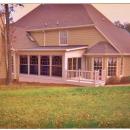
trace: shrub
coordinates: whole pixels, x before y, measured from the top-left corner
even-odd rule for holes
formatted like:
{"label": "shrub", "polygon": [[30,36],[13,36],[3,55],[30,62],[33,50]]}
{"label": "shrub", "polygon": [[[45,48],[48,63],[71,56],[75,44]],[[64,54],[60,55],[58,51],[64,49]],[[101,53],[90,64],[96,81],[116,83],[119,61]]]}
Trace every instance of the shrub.
{"label": "shrub", "polygon": [[110,84],[119,84],[120,82],[120,78],[115,76],[116,77],[111,77],[107,79],[106,83],[107,85]]}
{"label": "shrub", "polygon": [[130,83],[130,76],[124,76],[126,77],[122,77],[120,81],[120,83]]}

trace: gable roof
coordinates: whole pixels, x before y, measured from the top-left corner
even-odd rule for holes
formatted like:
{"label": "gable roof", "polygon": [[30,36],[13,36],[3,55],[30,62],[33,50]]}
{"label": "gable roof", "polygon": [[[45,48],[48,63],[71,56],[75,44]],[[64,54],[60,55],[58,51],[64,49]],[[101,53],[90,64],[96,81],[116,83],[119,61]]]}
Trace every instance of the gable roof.
{"label": "gable roof", "polygon": [[93,22],[95,26],[98,30],[109,42],[110,43],[120,52],[123,53],[130,53],[130,34],[125,30],[117,27],[102,14],[95,8],[91,5],[85,5],[87,11]]}
{"label": "gable roof", "polygon": [[[102,14],[95,8],[90,4],[42,4],[40,5],[32,11],[13,24],[13,26],[21,28],[21,29],[25,34],[27,30],[39,29],[58,28],[66,27],[83,26],[92,25],[96,27],[98,31],[102,34],[113,47],[121,53],[130,53],[130,34],[126,31],[117,27]],[[13,44],[21,44],[21,42],[17,41],[17,42]],[[30,45],[27,45],[25,44],[24,48]],[[22,45],[14,45],[18,47]],[[20,32],[19,32],[15,35],[19,35]],[[30,43],[27,44],[33,45],[34,44]],[[22,37],[25,38],[25,37],[26,36]],[[24,42],[24,40],[21,41]]]}
{"label": "gable roof", "polygon": [[100,53],[105,54],[112,54],[110,53],[115,54],[119,52],[109,43],[105,41],[100,41],[102,42],[99,42],[90,48],[89,48],[85,54],[95,54],[93,53],[98,54],[102,54]]}
{"label": "gable roof", "polygon": [[32,11],[16,22],[15,25],[18,26],[25,27],[27,29],[44,29],[51,28],[62,27],[75,26],[86,25],[90,25],[94,23],[92,21],[82,4],[42,4],[40,5]]}

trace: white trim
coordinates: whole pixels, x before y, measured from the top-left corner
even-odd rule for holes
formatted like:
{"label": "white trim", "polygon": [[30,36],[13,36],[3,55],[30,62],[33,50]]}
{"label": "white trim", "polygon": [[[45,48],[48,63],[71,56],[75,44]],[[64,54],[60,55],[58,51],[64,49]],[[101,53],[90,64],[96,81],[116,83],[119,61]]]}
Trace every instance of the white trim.
{"label": "white trim", "polygon": [[90,56],[110,56],[108,55],[112,56],[110,55],[114,56],[118,56],[123,55],[119,53],[113,54],[115,53],[87,53],[89,54],[85,54],[83,55]]}
{"label": "white trim", "polygon": [[41,69],[40,70],[41,66],[40,68],[41,63],[40,65],[41,61],[40,63],[41,58],[40,55],[36,55],[38,56],[38,75],[40,75],[41,71],[40,73]]}
{"label": "white trim", "polygon": [[107,41],[108,39],[108,43],[109,41],[113,47],[119,52],[121,53],[121,51],[114,45],[113,44],[111,40],[100,30],[97,26],[94,27],[104,36]]}
{"label": "white trim", "polygon": [[89,47],[85,46],[83,47],[75,47],[71,49],[66,49],[62,48],[56,49],[43,49],[45,48],[41,49],[19,49],[15,51],[71,51],[83,49],[87,49]]}
{"label": "white trim", "polygon": [[44,47],[46,43],[45,31],[43,32],[44,34]]}
{"label": "white trim", "polygon": [[26,75],[30,75],[30,55],[27,55],[28,65],[28,74]]}
{"label": "white trim", "polygon": [[63,29],[75,28],[86,27],[93,27],[94,25],[95,24],[91,24],[87,25],[83,25],[73,26],[61,27],[49,28],[45,28],[35,29],[25,30],[28,31],[32,31],[30,32],[35,31],[43,31],[50,30]]}
{"label": "white trim", "polygon": [[83,49],[87,49],[87,47],[76,47],[78,48],[66,49],[66,51],[71,51]]}
{"label": "white trim", "polygon": [[50,68],[49,73],[50,71],[49,76],[52,77],[52,55],[50,55],[49,58],[49,66],[50,66],[49,70]]}

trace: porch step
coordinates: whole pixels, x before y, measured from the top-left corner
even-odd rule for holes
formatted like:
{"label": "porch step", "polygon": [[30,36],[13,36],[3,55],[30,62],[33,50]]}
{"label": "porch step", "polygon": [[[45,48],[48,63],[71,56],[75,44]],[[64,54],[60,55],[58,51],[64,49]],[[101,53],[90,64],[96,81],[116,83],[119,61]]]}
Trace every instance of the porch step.
{"label": "porch step", "polygon": [[103,81],[97,81],[95,82],[92,80],[81,81],[75,80],[67,80],[67,82],[65,83],[69,84],[83,86],[96,86],[96,87],[100,86],[104,86],[105,84],[105,82]]}

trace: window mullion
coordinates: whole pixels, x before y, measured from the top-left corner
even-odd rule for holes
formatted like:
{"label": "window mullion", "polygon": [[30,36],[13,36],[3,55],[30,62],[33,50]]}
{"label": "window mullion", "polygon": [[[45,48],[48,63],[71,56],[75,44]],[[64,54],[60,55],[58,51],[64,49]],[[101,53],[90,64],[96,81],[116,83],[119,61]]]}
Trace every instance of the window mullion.
{"label": "window mullion", "polygon": [[40,55],[38,55],[38,75],[40,75],[40,68],[41,64],[40,59]]}
{"label": "window mullion", "polygon": [[30,56],[28,54],[27,58],[28,64],[28,76],[30,73]]}
{"label": "window mullion", "polygon": [[49,56],[49,60],[50,60],[49,64],[50,68],[50,72],[49,76],[52,76],[52,56]]}

